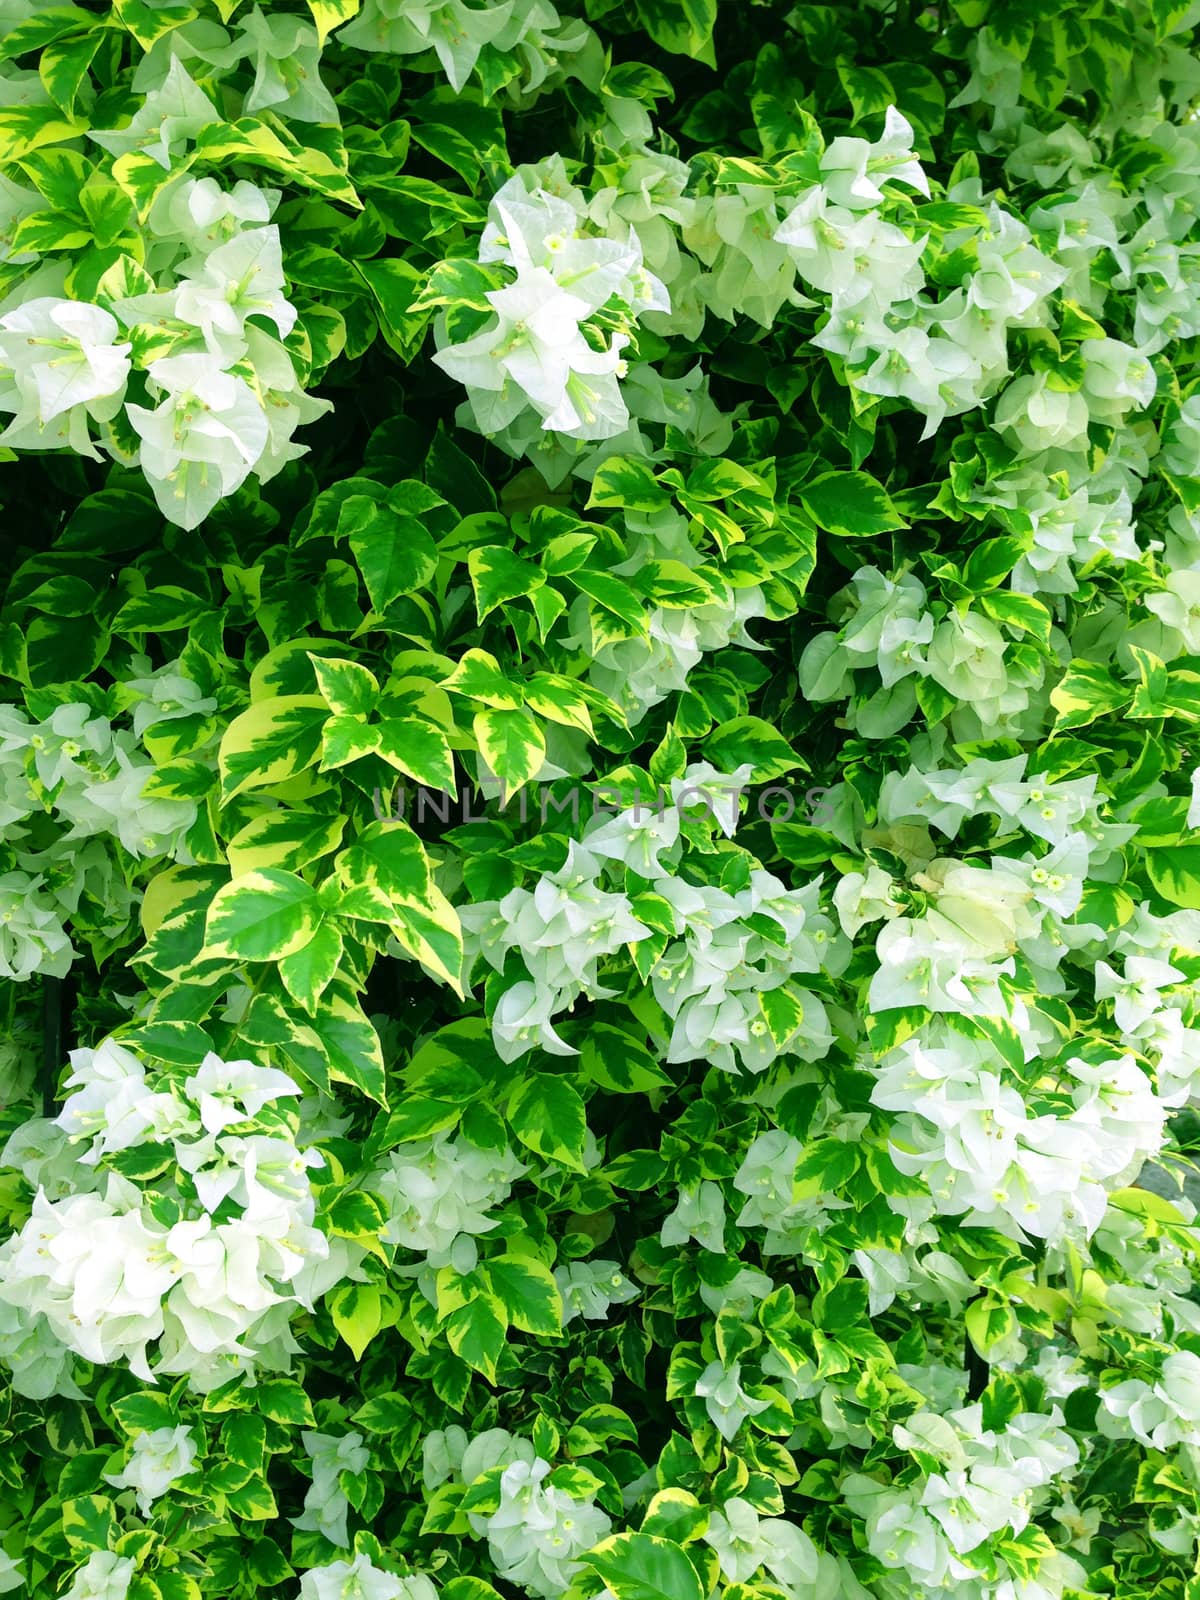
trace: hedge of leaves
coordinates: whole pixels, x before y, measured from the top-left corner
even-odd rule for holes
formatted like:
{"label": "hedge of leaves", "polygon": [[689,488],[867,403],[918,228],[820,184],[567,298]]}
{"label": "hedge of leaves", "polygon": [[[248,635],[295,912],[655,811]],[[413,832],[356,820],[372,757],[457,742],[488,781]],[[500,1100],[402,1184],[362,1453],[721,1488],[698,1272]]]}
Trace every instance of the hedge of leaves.
{"label": "hedge of leaves", "polygon": [[573,0],[112,0],[0,0],[0,491],[7,562],[0,626],[0,1592],[81,1600],[1185,1600],[1200,1598],[1200,1230],[1183,1188],[1200,1089],[1200,251],[1200,0]]}

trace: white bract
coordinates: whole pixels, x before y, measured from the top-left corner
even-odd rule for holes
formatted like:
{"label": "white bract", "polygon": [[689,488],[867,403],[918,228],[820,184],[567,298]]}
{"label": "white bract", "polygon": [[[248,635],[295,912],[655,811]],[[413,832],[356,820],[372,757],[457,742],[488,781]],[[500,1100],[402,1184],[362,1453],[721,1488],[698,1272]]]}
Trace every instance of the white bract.
{"label": "white bract", "polygon": [[611,301],[619,302],[629,327],[645,312],[670,308],[664,286],[644,268],[639,237],[630,230],[624,241],[585,232],[584,197],[566,185],[566,198],[538,182],[555,183],[556,174],[526,168],[496,192],[479,248],[479,260],[515,269],[515,282],[484,295],[496,318],[468,340],[453,339],[446,312],[436,322],[437,364],[468,388],[467,414],[481,433],[502,435],[532,407],[543,430],[580,440],[601,440],[623,433],[630,417],[619,386],[626,369],[621,353],[630,340],[627,332],[602,333],[590,319]]}
{"label": "white bract", "polygon": [[171,1428],[163,1428],[139,1434],[134,1438],[126,1465],[119,1474],[105,1474],[105,1481],[117,1489],[133,1489],[142,1515],[149,1515],[152,1504],[178,1480],[189,1475],[195,1466],[198,1450],[191,1431],[185,1424]]}

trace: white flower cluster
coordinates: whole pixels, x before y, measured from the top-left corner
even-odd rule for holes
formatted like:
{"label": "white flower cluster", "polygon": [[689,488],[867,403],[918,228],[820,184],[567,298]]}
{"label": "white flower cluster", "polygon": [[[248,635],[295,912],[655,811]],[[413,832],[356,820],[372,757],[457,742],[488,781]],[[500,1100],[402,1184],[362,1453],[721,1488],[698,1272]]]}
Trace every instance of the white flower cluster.
{"label": "white flower cluster", "polygon": [[602,72],[599,42],[590,28],[579,19],[561,16],[550,0],[506,0],[484,5],[468,5],[462,0],[365,0],[359,15],[337,33],[338,41],[362,50],[407,56],[433,52],[455,91],[460,93],[486,50],[487,78],[517,79],[510,86],[522,100],[564,76],[578,76],[597,89]]}
{"label": "white flower cluster", "polygon": [[[253,472],[263,482],[305,450],[291,441],[297,427],[330,409],[302,394],[291,357],[282,343],[296,324],[296,311],[287,299],[278,228],[269,221],[279,196],[242,180],[227,192],[212,178],[196,179],[184,171],[165,179],[147,212],[145,266],[100,280],[98,304],[64,298],[65,267],[47,263],[30,272],[0,304],[0,409],[14,414],[0,441],[15,448],[70,448],[99,460],[101,447],[120,462],[141,465],[164,517],[188,529],[196,526]],[[220,117],[176,56],[127,129],[90,135],[114,155],[139,150],[169,171],[175,149]],[[250,317],[273,323],[273,334]]]}
{"label": "white flower cluster", "polygon": [[349,1502],[339,1482],[342,1471],[354,1474],[365,1472],[371,1457],[360,1433],[352,1432],[339,1436],[304,1430],[301,1435],[301,1442],[313,1465],[312,1482],[306,1494],[302,1514],[291,1521],[296,1528],[318,1532],[332,1544],[348,1549],[350,1542],[347,1525]]}
{"label": "white flower cluster", "polygon": [[134,1577],[136,1563],[132,1556],[119,1556],[109,1551],[93,1551],[76,1573],[71,1585],[62,1595],[61,1600],[125,1600]]}
{"label": "white flower cluster", "polygon": [[[836,138],[819,158],[819,182],[802,194],[772,238],[786,247],[802,280],[830,297],[829,317],[813,342],[843,358],[855,387],[865,394],[904,400],[926,415],[925,437],[933,433],[945,417],[976,408],[1007,374],[1007,328],[1036,326],[1046,321],[1044,302],[1066,275],[1030,243],[1030,230],[993,202],[964,235],[978,236],[978,266],[962,286],[938,303],[924,298],[925,280],[920,261],[928,236],[914,237],[880,215],[885,183],[900,183],[928,197],[928,183],[912,149],[913,129],[894,108],[889,108],[882,137],[874,143],[851,137]],[[959,242],[952,237],[943,246],[949,251]]]}
{"label": "white flower cluster", "polygon": [[153,1503],[177,1481],[192,1473],[198,1457],[198,1449],[190,1427],[179,1425],[173,1428],[166,1427],[140,1433],[133,1439],[127,1463],[119,1474],[105,1474],[105,1482],[119,1490],[133,1489],[138,1507],[143,1516],[149,1515]]}
{"label": "white flower cluster", "polygon": [[621,1273],[618,1263],[606,1258],[590,1261],[577,1260],[556,1268],[553,1275],[563,1302],[562,1323],[564,1327],[577,1317],[595,1321],[606,1320],[612,1305],[626,1303],[637,1297],[640,1290]]}
{"label": "white flower cluster", "polygon": [[[21,981],[37,973],[64,976],[75,954],[66,927],[85,900],[101,931],[115,933],[126,927],[134,899],[109,844],[110,840],[135,859],[164,856],[188,860],[183,838],[196,819],[196,806],[190,801],[150,798],[144,792],[156,769],[140,745],[143,733],[160,721],[212,711],[216,704],[170,666],[126,682],[119,691],[133,710],[133,730],[115,728],[111,720],[83,702],[59,705],[39,723],[16,706],[0,706],[0,819],[9,849],[10,870],[0,873],[0,976]],[[30,823],[47,811],[66,827],[51,843],[36,848]]]}
{"label": "white flower cluster", "polygon": [[464,1137],[440,1131],[429,1138],[400,1144],[371,1176],[368,1187],[388,1205],[389,1217],[380,1237],[386,1243],[424,1254],[426,1267],[438,1269],[452,1264],[459,1273],[470,1273],[476,1264],[475,1237],[493,1230],[498,1219],[488,1214],[507,1199],[513,1183],[527,1171],[511,1149],[483,1149]]}
{"label": "white flower cluster", "polygon": [[727,1443],[732,1442],[745,1420],[768,1409],[770,1401],[750,1394],[743,1385],[741,1362],[735,1360],[727,1365],[718,1359],[707,1365],[695,1382],[694,1395],[703,1399],[711,1423]]}
{"label": "white flower cluster", "polygon": [[476,1537],[487,1538],[490,1557],[500,1577],[541,1600],[557,1600],[579,1569],[577,1557],[611,1532],[611,1520],[590,1498],[577,1498],[551,1483],[552,1464],[538,1456],[530,1440],[494,1428],[471,1439],[462,1428],[455,1426],[427,1435],[423,1448],[425,1489],[430,1490],[449,1480],[470,1485],[488,1472],[499,1468],[498,1505],[490,1513],[468,1512],[466,1516]]}
{"label": "white flower cluster", "polygon": [[[1079,1448],[1062,1426],[1061,1412],[1018,1414],[1001,1430],[985,1429],[978,1404],[942,1415],[921,1411],[892,1430],[897,1446],[939,1460],[941,1469],[902,1489],[853,1472],[840,1485],[849,1508],[865,1520],[869,1552],[886,1567],[922,1585],[930,1600],[943,1600],[975,1590],[961,1586],[996,1577],[991,1563],[1004,1560],[989,1545],[998,1536],[1022,1533],[1055,1478],[1078,1464]],[[1066,1563],[1076,1585],[1087,1581],[1077,1562]]]}
{"label": "white flower cluster", "polygon": [[804,1530],[782,1517],[761,1517],[744,1498],[732,1497],[710,1513],[703,1539],[717,1554],[722,1575],[730,1584],[749,1584],[761,1569],[765,1569],[775,1584],[790,1598],[803,1594],[819,1581],[820,1567],[818,1551]]}
{"label": "white flower cluster", "polygon": [[1190,1350],[1176,1350],[1164,1358],[1159,1376],[1152,1384],[1141,1378],[1129,1379],[1100,1390],[1101,1410],[1099,1424],[1103,1431],[1116,1437],[1131,1436],[1147,1447],[1165,1451],[1177,1445],[1200,1447],[1200,1356]]}
{"label": "white flower cluster", "polygon": [[[435,322],[436,364],[469,390],[459,419],[488,436],[505,435],[508,447],[518,454],[548,429],[575,440],[602,440],[624,433],[631,419],[619,384],[627,369],[621,352],[629,345],[633,324],[646,312],[670,305],[663,284],[645,269],[636,234],[623,241],[587,232],[586,199],[566,178],[559,163],[545,163],[538,169],[522,169],[494,195],[477,256],[481,263],[498,263],[516,271],[514,282],[485,294],[495,318],[466,340],[456,340],[446,311]],[[619,326],[605,333],[595,314],[616,304]]]}
{"label": "white flower cluster", "polygon": [[1130,1056],[1091,1062],[1072,1056],[1063,1065],[1063,1094],[1070,1109],[1033,1115],[1020,1091],[1007,1081],[991,1048],[926,1028],[920,1041],[909,1040],[883,1058],[872,1102],[896,1113],[889,1148],[899,1170],[922,1176],[940,1213],[964,1217],[968,1225],[989,1226],[1019,1239],[1026,1235],[1054,1241],[1068,1234],[1091,1234],[1104,1215],[1108,1191],[1131,1182],[1164,1141],[1165,1111],[1146,1074]]}
{"label": "white flower cluster", "polygon": [[576,1053],[554,1030],[553,1020],[583,996],[598,998],[612,994],[600,977],[600,963],[651,936],[651,930],[636,918],[628,894],[602,887],[604,872],[624,868],[646,881],[674,929],[650,972],[654,996],[673,1023],[665,1057],[669,1062],[706,1061],[725,1070],[761,1072],[783,1053],[816,1060],[833,1038],[824,1009],[816,995],[791,982],[797,974],[841,971],[850,947],[818,906],[820,879],[794,891],[760,868],[747,866],[745,886],[735,891],[687,881],[673,870],[684,850],[689,809],[701,805],[727,838],[735,832],[739,792],[750,774],[747,766],[726,777],[707,764],[694,764],[669,785],[671,804],[635,805],[612,818],[594,817],[559,871],[543,874],[533,890],[516,888],[501,900],[463,907],[461,917],[471,948],[502,973],[511,951],[519,950],[530,977],[505,990],[495,1008],[493,1040],[502,1059],[512,1060],[537,1047],[561,1055]]}
{"label": "white flower cluster", "polygon": [[924,583],[909,571],[890,578],[871,566],[863,566],[831,600],[831,616],[841,624],[836,631],[817,633],[806,645],[799,664],[800,685],[806,698],[817,703],[848,700],[845,723],[862,736],[879,740],[895,734],[909,722],[918,708],[917,684],[930,680],[959,701],[952,714],[965,739],[985,728],[991,736],[1034,737],[1046,706],[1042,691],[1047,669],[1045,658],[1014,642],[995,621],[976,610],[952,609],[935,622]]}
{"label": "white flower cluster", "polygon": [[[242,95],[239,116],[250,117],[264,111],[295,121],[335,124],[339,121],[337,106],[320,77],[319,62],[321,51],[316,26],[300,16],[267,12],[259,4],[239,15],[232,31],[207,18],[184,23],[161,36],[143,56],[133,76],[133,90],[146,95],[162,90],[175,64],[199,62],[221,76],[224,93],[233,96],[235,78],[240,81],[253,72],[253,80]],[[127,129],[101,134],[96,140],[114,155],[130,148]],[[144,119],[137,132],[152,126],[151,119]]]}
{"label": "white flower cluster", "polygon": [[[1103,1283],[1102,1306],[1095,1308],[1107,1323],[1147,1338],[1167,1342],[1167,1329],[1200,1334],[1200,1309],[1192,1299],[1194,1272],[1182,1229],[1162,1230],[1151,1237],[1138,1215],[1111,1205],[1086,1248],[1097,1264],[1117,1262],[1125,1281]],[[1195,1226],[1194,1206],[1180,1195],[1171,1203],[1184,1221]],[[1070,1249],[1081,1247],[1065,1243],[1051,1256],[1057,1269],[1067,1260]],[[1077,1387],[1087,1379],[1078,1371],[1068,1380]]]}
{"label": "white flower cluster", "polygon": [[[315,1228],[315,1201],[308,1174],[324,1157],[297,1146],[282,1118],[260,1122],[265,1107],[301,1092],[286,1074],[245,1061],[225,1063],[211,1053],[186,1079],[155,1089],[136,1055],[110,1039],[95,1049],[71,1053],[70,1093],[52,1127],[35,1121],[13,1135],[0,1158],[38,1183],[30,1219],[0,1247],[0,1281],[6,1317],[0,1348],[17,1390],[38,1399],[61,1388],[66,1351],[103,1365],[124,1361],[147,1382],[157,1374],[184,1374],[199,1393],[261,1366],[285,1371],[297,1346],[287,1326],[298,1305],[307,1307],[354,1268],[355,1249]],[[149,1143],[173,1146],[176,1180],[156,1179],[156,1198],[102,1164],[105,1157]],[[43,1163],[53,1169],[65,1146],[77,1148],[75,1181],[61,1198],[51,1199],[40,1179]],[[36,1151],[49,1147],[48,1164]]]}
{"label": "white flower cluster", "polygon": [[[876,826],[861,835],[863,850],[886,853],[889,869],[875,860],[838,880],[834,905],[847,936],[881,922],[866,999],[874,1013],[916,1007],[929,1017],[915,1033],[870,1065],[878,1075],[872,1102],[893,1114],[891,1155],[898,1168],[926,1181],[934,1210],[1021,1238],[1083,1240],[1101,1224],[1110,1191],[1131,1182],[1164,1142],[1167,1112],[1188,1099],[1200,1067],[1200,1032],[1189,1025],[1194,989],[1170,959],[1173,950],[1200,946],[1200,917],[1185,911],[1157,919],[1142,905],[1123,926],[1105,927],[1085,916],[1084,885],[1117,869],[1134,825],[1106,820],[1095,777],[1050,779],[1028,774],[1025,756],[890,773],[882,781]],[[1043,998],[1070,995],[1080,966],[1089,973],[1098,1002],[1111,1001],[1119,1048],[1094,1044],[1072,1050],[1039,1004]],[[992,818],[1009,854],[958,858],[942,854],[933,832],[954,839],[967,819]],[[1007,1026],[1012,1045],[1006,1052],[986,1029]],[[1101,958],[1110,953],[1123,958],[1123,972]]]}
{"label": "white flower cluster", "polygon": [[359,1552],[349,1561],[337,1561],[309,1569],[302,1574],[300,1581],[299,1600],[436,1600],[437,1591],[431,1579],[424,1574],[418,1573],[402,1577],[375,1565],[366,1554]]}

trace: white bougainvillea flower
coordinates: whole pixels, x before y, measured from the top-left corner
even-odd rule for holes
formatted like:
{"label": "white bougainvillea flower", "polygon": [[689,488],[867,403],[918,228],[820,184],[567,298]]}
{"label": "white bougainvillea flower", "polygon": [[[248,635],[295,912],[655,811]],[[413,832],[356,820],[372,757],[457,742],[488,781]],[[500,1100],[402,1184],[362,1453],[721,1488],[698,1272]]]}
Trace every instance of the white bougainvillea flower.
{"label": "white bougainvillea flower", "polygon": [[667,1247],[678,1246],[694,1240],[707,1250],[716,1253],[724,1252],[725,1213],[723,1196],[719,1185],[707,1179],[696,1185],[680,1190],[676,1206],[664,1221],[660,1233],[660,1242]]}
{"label": "white bougainvillea flower", "polygon": [[46,891],[43,877],[20,870],[0,874],[0,977],[23,982],[36,973],[59,977],[66,975],[76,954],[63,922],[62,911]]}
{"label": "white bougainvillea flower", "polygon": [[913,151],[914,132],[910,123],[893,105],[886,110],[884,132],[874,143],[855,137],[839,136],[829,144],[820,159],[822,182],[834,203],[855,210],[869,209],[884,200],[883,183],[896,182],[929,196],[928,181]]}
{"label": "white bougainvillea flower", "polygon": [[503,1577],[543,1600],[552,1600],[568,1587],[579,1566],[575,1558],[610,1533],[611,1522],[607,1515],[589,1500],[579,1499],[546,1482],[551,1470],[550,1462],[536,1457],[532,1462],[517,1460],[506,1466],[500,1480],[500,1506],[483,1522],[490,1553]]}
{"label": "white bougainvillea flower", "polygon": [[177,1481],[191,1473],[198,1456],[197,1445],[188,1426],[180,1425],[173,1428],[163,1428],[139,1434],[133,1440],[126,1465],[119,1474],[105,1474],[105,1481],[118,1490],[135,1489],[138,1507],[143,1516],[149,1515],[153,1503]]}
{"label": "white bougainvillea flower", "polygon": [[93,1551],[85,1563],[77,1572],[71,1585],[64,1593],[60,1600],[125,1600],[135,1571],[135,1563],[132,1557],[120,1557],[110,1551]]}
{"label": "white bougainvillea flower", "polygon": [[456,93],[462,92],[484,46],[505,30],[513,11],[513,0],[504,0],[478,8],[466,5],[460,0],[367,0],[359,16],[338,32],[339,41],[359,49],[402,55],[434,51]]}
{"label": "white bougainvillea flower", "polygon": [[1017,378],[1006,387],[996,403],[994,425],[998,430],[1009,435],[1017,447],[1030,454],[1050,448],[1075,449],[1085,440],[1089,414],[1087,400],[1082,393],[1063,391],[1050,387],[1050,374],[1041,372]]}
{"label": "white bougainvillea flower", "polygon": [[243,110],[247,116],[269,108],[292,120],[326,123],[339,122],[336,104],[320,78],[319,65],[321,50],[316,29],[309,20],[295,16],[266,13],[257,5],[237,20],[237,55],[252,62],[256,78],[245,98]]}
{"label": "white bougainvillea flower", "polygon": [[299,1096],[302,1091],[286,1073],[245,1060],[226,1062],[210,1051],[184,1085],[184,1094],[199,1107],[201,1123],[211,1133],[218,1133],[228,1126],[255,1117],[264,1106],[282,1097]]}
{"label": "white bougainvillea flower", "polygon": [[300,1582],[300,1600],[433,1600],[436,1592],[430,1580],[422,1575],[402,1578],[375,1566],[365,1554],[359,1553],[349,1562],[339,1561],[310,1569],[302,1574]]}
{"label": "white bougainvillea flower", "polygon": [[[1200,652],[1200,571],[1185,569],[1167,573],[1164,589],[1146,594],[1142,597],[1142,604],[1162,621],[1165,627],[1178,635],[1178,648],[1160,651],[1166,660],[1179,653],[1194,654]],[[1196,826],[1189,815],[1188,827]]]}
{"label": "white bougainvillea flower", "polygon": [[607,1319],[611,1305],[625,1303],[637,1297],[640,1289],[623,1275],[617,1263],[610,1260],[575,1261],[555,1269],[554,1276],[563,1301],[563,1326],[578,1317],[601,1321]]}
{"label": "white bougainvillea flower", "polygon": [[[35,398],[37,421],[47,424],[78,406],[88,406],[91,415],[107,419],[114,415],[123,397],[130,368],[130,342],[117,342],[121,330],[115,318],[99,305],[44,297],[30,300],[0,318],[0,358],[9,368],[20,393]],[[11,427],[19,427],[23,416],[19,413]]]}
{"label": "white bougainvillea flower", "polygon": [[216,107],[177,57],[173,57],[163,84],[147,94],[142,106],[123,129],[105,131],[89,130],[87,136],[115,158],[135,150],[147,155],[165,170],[169,170],[172,156],[184,142],[194,139],[203,129],[220,123],[221,119]]}
{"label": "white bougainvillea flower", "polygon": [[257,315],[273,322],[280,336],[286,338],[295,325],[297,313],[283,292],[286,285],[278,228],[270,225],[243,231],[210,252],[194,269],[181,268],[183,280],[175,294],[175,312],[180,319],[193,324],[203,332],[206,347],[226,365],[245,352],[244,326],[248,316]]}
{"label": "white bougainvillea flower", "polygon": [[278,190],[264,190],[241,178],[226,190],[212,177],[196,178],[183,173],[165,184],[156,194],[148,215],[148,225],[157,239],[181,242],[202,258],[210,251],[232,239],[245,227],[255,228],[269,223],[280,196]]}
{"label": "white bougainvillea flower", "polygon": [[710,1420],[727,1443],[731,1442],[746,1419],[768,1409],[770,1401],[757,1399],[747,1394],[742,1386],[740,1363],[735,1361],[727,1367],[715,1359],[705,1369],[696,1381],[695,1394],[704,1400]]}
{"label": "white bougainvillea flower", "polygon": [[125,409],[131,424],[141,439],[141,464],[163,514],[187,530],[200,524],[221,498],[236,491],[265,450],[269,437],[269,425],[262,404],[245,381],[222,369],[212,354],[187,354],[154,360],[147,369],[148,378],[165,397],[154,410],[131,404]]}
{"label": "white bougainvillea flower", "polygon": [[512,1061],[535,1047],[557,1055],[576,1055],[578,1050],[561,1039],[552,1026],[552,1018],[556,1009],[556,1001],[553,992],[539,992],[533,982],[520,982],[505,992],[497,1004],[493,1019],[493,1038],[496,1049],[502,1060]]}
{"label": "white bougainvillea flower", "polygon": [[348,1549],[350,1542],[347,1526],[349,1502],[339,1482],[340,1472],[363,1473],[370,1463],[370,1453],[364,1446],[363,1435],[353,1432],[340,1436],[305,1430],[301,1435],[302,1444],[313,1465],[313,1480],[306,1494],[301,1516],[290,1519],[296,1528],[318,1532],[331,1543]]}
{"label": "white bougainvillea flower", "polygon": [[145,1067],[133,1053],[108,1038],[94,1050],[77,1050],[70,1052],[71,1071],[65,1087],[75,1090],[66,1099],[55,1122],[72,1140],[91,1138],[91,1146],[77,1158],[87,1165],[95,1165],[105,1153],[126,1149],[144,1140],[150,1132],[164,1131],[173,1124],[181,1131],[187,1127],[187,1110],[169,1093],[152,1093],[145,1082]]}

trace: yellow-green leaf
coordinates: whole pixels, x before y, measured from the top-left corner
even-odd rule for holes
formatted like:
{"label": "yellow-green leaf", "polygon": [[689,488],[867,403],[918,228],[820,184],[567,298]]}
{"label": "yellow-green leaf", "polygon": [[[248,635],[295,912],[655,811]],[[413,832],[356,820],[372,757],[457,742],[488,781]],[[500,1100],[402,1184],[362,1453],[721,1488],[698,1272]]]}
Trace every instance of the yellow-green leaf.
{"label": "yellow-green leaf", "polygon": [[293,695],[261,700],[233,720],[221,741],[218,762],[222,783],[222,799],[227,802],[246,789],[275,786],[316,763],[319,755],[323,728],[329,714],[325,700],[319,695]]}
{"label": "yellow-green leaf", "polygon": [[295,874],[274,868],[244,874],[219,890],[210,907],[206,923],[204,954],[209,957],[251,961],[279,961],[304,947],[311,940],[322,920],[322,908],[316,891]]}

